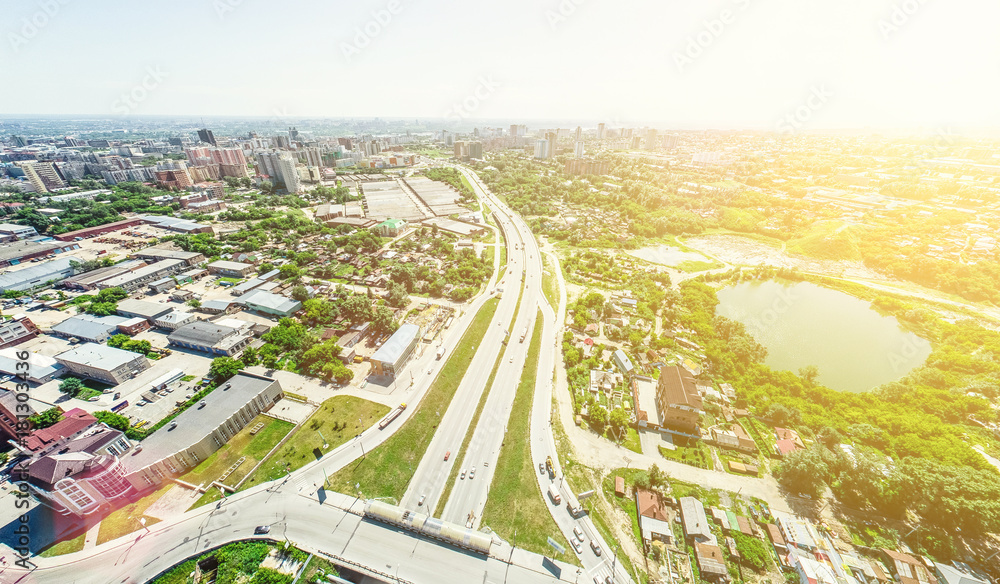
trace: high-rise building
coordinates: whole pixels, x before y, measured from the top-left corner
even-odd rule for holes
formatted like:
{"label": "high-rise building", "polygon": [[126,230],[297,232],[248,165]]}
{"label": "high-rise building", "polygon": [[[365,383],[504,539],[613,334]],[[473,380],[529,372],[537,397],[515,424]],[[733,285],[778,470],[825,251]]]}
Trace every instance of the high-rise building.
{"label": "high-rise building", "polygon": [[198,136],[200,141],[206,143],[211,144],[214,146],[218,146],[212,130],[208,129],[198,129]]}
{"label": "high-rise building", "polygon": [[605,123],[599,123],[598,125],[597,132],[597,136],[598,140],[600,140],[604,139],[605,125]]}
{"label": "high-rise building", "polygon": [[15,135],[11,135],[11,141],[14,147],[25,147],[27,143],[23,137]]}
{"label": "high-rise building", "polygon": [[584,155],[584,142],[578,139],[575,144],[575,149],[574,154],[576,158],[582,158]]}
{"label": "high-rise building", "polygon": [[539,159],[543,159],[548,158],[548,147],[549,141],[542,139],[538,139],[535,144],[535,151],[534,158]]}
{"label": "high-rise building", "polygon": [[518,125],[514,124],[511,124],[509,130],[510,136],[516,138],[518,135]]}
{"label": "high-rise building", "polygon": [[645,148],[648,150],[653,150],[657,148],[657,129],[650,129],[646,131]]}
{"label": "high-rise building", "polygon": [[26,177],[37,193],[46,193],[61,188],[65,188],[67,184],[60,175],[52,162],[41,162],[28,161],[16,163],[24,172]]}
{"label": "high-rise building", "polygon": [[558,135],[558,130],[550,132],[546,132],[546,140],[548,141],[547,154],[546,158],[551,158],[555,156],[557,139]]}
{"label": "high-rise building", "polygon": [[468,154],[469,159],[483,159],[483,147],[482,142],[477,141],[475,142],[469,142],[467,146]]}
{"label": "high-rise building", "polygon": [[468,152],[466,148],[466,141],[456,141],[454,144],[454,149],[453,154],[455,158],[462,159],[468,157]]}
{"label": "high-rise building", "polygon": [[323,166],[322,150],[318,147],[307,147],[302,150],[307,166],[316,167],[318,168]]}
{"label": "high-rise building", "polygon": [[298,130],[294,127],[290,127],[288,131],[289,140],[292,142],[296,142],[300,140],[300,134]]}
{"label": "high-rise building", "polygon": [[296,161],[294,157],[286,152],[279,155],[277,167],[278,175],[289,193],[297,193],[301,191],[301,182],[296,165]]}
{"label": "high-rise building", "polygon": [[575,141],[579,142],[582,138],[582,127],[578,125],[575,131]]}

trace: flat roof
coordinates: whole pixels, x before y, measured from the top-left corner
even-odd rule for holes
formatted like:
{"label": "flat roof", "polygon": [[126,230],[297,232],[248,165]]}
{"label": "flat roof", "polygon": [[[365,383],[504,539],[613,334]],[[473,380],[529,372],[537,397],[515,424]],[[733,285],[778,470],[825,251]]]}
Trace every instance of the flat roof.
{"label": "flat roof", "polygon": [[167,259],[157,261],[149,265],[142,267],[130,272],[106,280],[102,283],[108,287],[114,287],[119,286],[164,270],[172,269],[187,263],[183,260],[177,259]]}
{"label": "flat roof", "polygon": [[133,361],[137,358],[144,358],[139,354],[95,343],[87,343],[55,356],[56,360],[84,365],[107,371],[110,371]]}
{"label": "flat roof", "polygon": [[0,247],[0,260],[6,260],[17,259],[33,253],[41,253],[54,250],[65,246],[67,242],[43,243],[39,243],[27,241],[21,241],[1,246]]}
{"label": "flat roof", "polygon": [[371,360],[392,363],[396,363],[406,348],[420,333],[420,329],[416,324],[407,323],[401,325],[393,335],[372,355]]}
{"label": "flat roof", "polygon": [[171,431],[170,424],[165,425],[141,442],[142,448],[140,452],[124,456],[121,461],[128,471],[136,471],[192,447],[216,430],[237,411],[277,381],[263,376],[241,372],[203,398],[206,405],[200,408],[196,403],[172,420],[178,425]]}
{"label": "flat roof", "polygon": [[253,268],[252,264],[222,260],[220,260],[208,264],[207,268],[215,268],[233,270],[242,270],[248,268]]}
{"label": "flat roof", "polygon": [[149,319],[157,317],[172,311],[172,307],[152,302],[128,298],[120,301],[117,306],[118,313],[125,313],[137,315]]}

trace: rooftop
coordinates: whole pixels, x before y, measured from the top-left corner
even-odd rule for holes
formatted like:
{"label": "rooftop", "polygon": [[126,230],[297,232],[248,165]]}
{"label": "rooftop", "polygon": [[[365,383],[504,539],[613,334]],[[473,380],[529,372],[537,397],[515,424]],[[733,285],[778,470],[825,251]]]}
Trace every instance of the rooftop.
{"label": "rooftop", "polygon": [[55,356],[58,361],[73,363],[110,371],[143,357],[139,354],[95,343],[87,343]]}
{"label": "rooftop", "polygon": [[400,357],[408,345],[420,334],[420,330],[419,326],[409,323],[401,325],[393,335],[372,355],[371,360],[390,363],[395,363]]}
{"label": "rooftop", "polygon": [[162,304],[146,301],[128,298],[120,301],[117,306],[118,313],[127,313],[149,319],[152,319],[172,311],[174,309]]}
{"label": "rooftop", "polygon": [[670,404],[685,405],[700,410],[702,406],[702,399],[697,390],[693,377],[683,368],[676,366],[670,366],[661,368],[658,390],[662,392],[666,402]]}
{"label": "rooftop", "polygon": [[224,339],[238,333],[239,329],[206,321],[199,321],[185,324],[169,335],[169,341],[193,344],[203,346],[214,346]]}
{"label": "rooftop", "polygon": [[171,430],[169,425],[165,425],[148,437],[142,443],[142,451],[125,456],[121,461],[128,471],[135,471],[160,461],[167,457],[191,447],[213,432],[238,410],[277,381],[263,376],[241,372],[203,398],[205,407],[192,406],[175,418],[176,427]]}

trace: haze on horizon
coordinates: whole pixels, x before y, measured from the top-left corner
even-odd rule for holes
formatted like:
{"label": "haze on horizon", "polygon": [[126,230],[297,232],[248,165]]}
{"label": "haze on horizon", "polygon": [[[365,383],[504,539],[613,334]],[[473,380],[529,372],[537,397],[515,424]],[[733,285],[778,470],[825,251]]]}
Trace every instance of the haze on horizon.
{"label": "haze on horizon", "polygon": [[0,99],[0,114],[131,116],[166,115],[320,117],[364,116],[475,119],[578,119],[671,124],[680,127],[734,127],[775,130],[790,113],[799,112],[801,128],[1000,127],[995,98],[1000,87],[1000,42],[994,33],[1000,5],[984,0],[844,0],[840,2],[757,0],[669,3],[641,0],[621,4],[594,0],[512,0],[484,5],[433,0],[369,0],[355,3],[295,0],[279,3],[260,0],[178,0],[165,9],[109,0],[48,0],[30,3],[5,2],[2,49],[11,84]]}

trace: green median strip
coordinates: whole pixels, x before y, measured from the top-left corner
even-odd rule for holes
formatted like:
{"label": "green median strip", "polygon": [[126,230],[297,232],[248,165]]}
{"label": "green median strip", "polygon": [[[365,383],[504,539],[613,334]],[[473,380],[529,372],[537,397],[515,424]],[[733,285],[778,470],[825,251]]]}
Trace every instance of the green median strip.
{"label": "green median strip", "polygon": [[398,501],[403,495],[438,426],[440,420],[446,410],[471,363],[480,342],[490,325],[499,301],[495,298],[487,301],[476,315],[474,319],[421,402],[409,406],[417,408],[414,414],[393,436],[358,460],[352,463],[329,477],[330,489],[343,493],[353,494],[359,491],[367,498],[386,497]]}
{"label": "green median strip", "polygon": [[[456,462],[460,462],[464,457],[479,420],[492,387],[503,356],[503,351],[499,351],[491,374],[481,394],[480,400],[474,417],[467,431],[465,438],[456,458]],[[439,517],[443,512],[444,506],[457,480],[460,464],[454,464],[442,495],[438,500],[434,512],[434,516]],[[518,314],[523,296],[524,287],[522,284],[516,307],[507,330],[511,330]],[[510,338],[508,334],[508,343]]]}
{"label": "green median strip", "polygon": [[535,476],[537,470],[531,458],[530,445],[530,421],[541,342],[542,320],[540,310],[537,315],[526,362],[517,390],[509,421],[505,442],[498,461],[489,496],[483,515],[482,525],[487,526],[503,538],[520,548],[551,557],[554,551],[547,545],[547,538],[551,537],[568,550],[557,559],[576,565],[581,565],[570,545],[563,536],[547,508]]}

